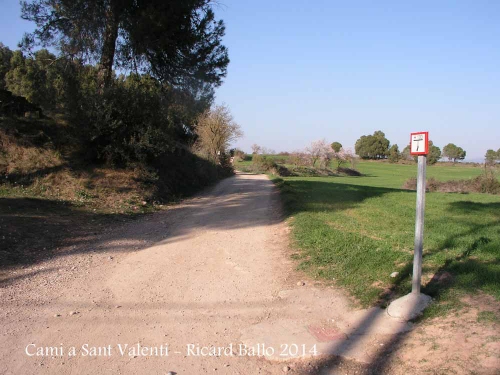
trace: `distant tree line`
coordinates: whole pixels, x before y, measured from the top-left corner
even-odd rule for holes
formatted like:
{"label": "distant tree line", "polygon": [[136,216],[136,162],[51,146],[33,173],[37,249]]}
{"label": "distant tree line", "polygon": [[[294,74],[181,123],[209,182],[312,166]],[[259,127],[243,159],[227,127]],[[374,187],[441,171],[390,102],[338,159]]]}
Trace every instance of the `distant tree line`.
{"label": "distant tree line", "polygon": [[[401,152],[397,144],[390,145],[390,142],[382,131],[375,131],[373,135],[364,135],[359,138],[355,145],[356,154],[363,159],[374,159],[372,160],[386,159],[395,163],[401,160],[417,160],[410,153],[410,145],[407,145]],[[434,164],[442,158],[446,158],[454,163],[465,159],[466,155],[466,151],[462,148],[452,143],[447,144],[442,151],[430,139],[429,144],[429,153],[427,156],[427,164],[431,165]],[[498,159],[498,152],[489,149],[486,158],[487,160],[494,161]]]}
{"label": "distant tree line", "polygon": [[[370,159],[374,160],[387,159],[391,162],[396,163],[402,160],[414,160],[414,157],[410,155],[410,146],[408,145],[401,151],[399,150],[399,146],[396,144],[391,145],[389,140],[385,137],[385,133],[379,130],[380,131],[375,131],[373,135],[365,135],[360,137],[355,144],[355,151],[358,156],[363,159]],[[429,153],[427,156],[427,164],[431,165],[436,163],[442,156],[441,149],[434,145],[432,141],[429,141]]]}
{"label": "distant tree line", "polygon": [[[379,130],[370,135],[364,135],[359,138],[355,145],[355,153],[348,149],[344,149],[340,142],[335,141],[330,144],[324,139],[315,141],[303,151],[297,151],[290,153],[282,153],[290,156],[290,159],[294,165],[327,167],[332,160],[337,161],[337,169],[341,167],[344,163],[349,163],[353,165],[357,157],[367,160],[387,160],[392,163],[397,163],[401,161],[408,161],[417,162],[417,157],[410,154],[410,147],[409,143],[401,152],[397,144],[390,144],[390,141],[385,137],[385,133]],[[452,143],[447,144],[442,150],[438,147],[430,139],[429,144],[429,152],[426,159],[427,164],[430,165],[437,163],[441,158],[446,158],[451,162],[456,163],[457,161],[464,160],[466,156],[466,151],[462,148]],[[487,164],[494,164],[500,161],[500,149],[496,151],[490,149],[487,152],[485,158]],[[262,152],[267,150],[256,144],[252,145],[253,154],[272,154],[275,152]]]}

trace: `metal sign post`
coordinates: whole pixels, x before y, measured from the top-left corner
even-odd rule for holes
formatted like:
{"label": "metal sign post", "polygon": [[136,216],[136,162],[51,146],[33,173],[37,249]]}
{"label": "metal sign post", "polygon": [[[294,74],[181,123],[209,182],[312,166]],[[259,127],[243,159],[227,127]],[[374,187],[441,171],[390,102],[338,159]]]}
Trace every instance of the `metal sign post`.
{"label": "metal sign post", "polygon": [[409,320],[413,319],[422,313],[422,312],[431,301],[431,297],[421,294],[422,255],[423,251],[424,216],[425,206],[426,180],[426,167],[427,155],[429,152],[429,141],[428,132],[421,132],[417,133],[411,133],[410,144],[410,154],[418,157],[417,193],[416,204],[416,216],[415,231],[414,254],[412,282],[412,292],[394,301],[388,306],[387,311],[389,316],[402,320]]}
{"label": "metal sign post", "polygon": [[416,210],[415,238],[414,247],[413,275],[412,282],[412,293],[420,294],[421,286],[422,260],[423,244],[424,219],[425,203],[426,179],[426,163],[427,155],[418,155],[418,162],[417,189]]}
{"label": "metal sign post", "polygon": [[426,161],[429,150],[429,139],[428,132],[419,132],[417,133],[411,133],[410,142],[410,154],[418,157],[417,191],[416,208],[415,240],[414,245],[414,259],[413,266],[412,289],[412,293],[416,294],[420,294],[421,284],[422,263],[423,241],[424,220],[425,202],[426,180]]}

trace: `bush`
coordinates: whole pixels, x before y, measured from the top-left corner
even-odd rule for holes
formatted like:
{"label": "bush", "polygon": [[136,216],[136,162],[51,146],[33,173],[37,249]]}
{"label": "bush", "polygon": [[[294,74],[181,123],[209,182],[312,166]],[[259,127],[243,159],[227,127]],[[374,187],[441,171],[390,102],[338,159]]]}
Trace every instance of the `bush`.
{"label": "bush", "polygon": [[43,117],[42,110],[41,108],[29,102],[26,98],[14,95],[9,91],[0,89],[0,116],[14,116],[23,117],[28,112],[39,115],[34,117]]}
{"label": "bush", "polygon": [[174,151],[178,137],[174,126],[169,119],[168,107],[164,106],[161,90],[157,83],[147,78],[133,75],[120,80],[103,92],[86,92],[81,98],[79,118],[74,120],[80,124],[81,134],[87,150],[87,159],[101,160],[114,165],[123,166],[137,161],[149,163],[161,153]]}
{"label": "bush", "polygon": [[46,50],[37,51],[33,56],[24,56],[21,51],[12,51],[1,48],[1,57],[7,53],[10,57],[9,63],[0,67],[0,86],[5,86],[0,93],[0,114],[23,116],[25,112],[41,112],[39,106],[44,110],[48,116],[63,115],[72,128],[72,133],[78,133],[83,154],[77,155],[91,162],[107,162],[113,165],[124,166],[138,162],[151,163],[154,158],[166,152],[173,152],[176,148],[191,145],[195,138],[196,118],[209,107],[214,93],[191,84],[176,88],[163,84],[147,74],[135,74],[114,76],[106,89],[101,88],[98,67],[84,64],[80,61],[62,57],[58,58]]}
{"label": "bush", "polygon": [[271,158],[258,154],[254,154],[252,160],[255,172],[268,173],[275,175],[281,176],[283,177],[290,176],[293,174],[286,167],[279,165]]}
{"label": "bush", "polygon": [[279,165],[277,165],[277,166],[270,169],[269,171],[271,174],[276,175],[282,177],[287,177],[295,175],[287,168],[283,166]]}
{"label": "bush", "polygon": [[486,171],[485,173],[480,176],[476,177],[473,181],[475,189],[480,192],[484,193],[495,194],[500,194],[500,183],[498,179],[492,171],[490,172]]}
{"label": "bush", "polygon": [[167,201],[175,197],[180,197],[193,194],[202,188],[210,185],[222,178],[231,176],[234,172],[230,166],[226,165],[216,165],[184,149],[180,149],[173,153],[166,153],[160,156],[154,161],[151,173],[150,183],[154,183],[157,187],[156,199],[162,201]]}
{"label": "bush", "polygon": [[243,161],[245,160],[247,156],[246,155],[242,150],[236,149],[233,153],[234,161],[238,162],[239,161]]}
{"label": "bush", "polygon": [[[466,193],[477,193],[500,194],[500,183],[494,173],[486,172],[475,178],[468,180],[463,180],[439,181],[434,178],[429,178],[426,183],[426,191],[431,192],[443,192]],[[410,178],[403,184],[403,189],[412,190],[416,190],[417,186],[417,178]]]}
{"label": "bush", "polygon": [[265,172],[269,171],[272,168],[277,168],[277,164],[274,161],[274,160],[268,157],[258,154],[254,154],[253,157],[252,162],[255,167]]}

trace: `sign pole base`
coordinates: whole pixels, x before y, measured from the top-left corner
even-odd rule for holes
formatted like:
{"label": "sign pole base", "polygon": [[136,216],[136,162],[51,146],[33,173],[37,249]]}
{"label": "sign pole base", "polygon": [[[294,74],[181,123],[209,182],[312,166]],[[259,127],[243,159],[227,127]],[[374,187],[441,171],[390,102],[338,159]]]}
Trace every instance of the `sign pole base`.
{"label": "sign pole base", "polygon": [[417,294],[413,293],[410,293],[400,298],[395,300],[389,305],[387,309],[387,313],[390,317],[401,320],[405,321],[412,320],[419,316],[432,301],[431,297],[421,293]]}

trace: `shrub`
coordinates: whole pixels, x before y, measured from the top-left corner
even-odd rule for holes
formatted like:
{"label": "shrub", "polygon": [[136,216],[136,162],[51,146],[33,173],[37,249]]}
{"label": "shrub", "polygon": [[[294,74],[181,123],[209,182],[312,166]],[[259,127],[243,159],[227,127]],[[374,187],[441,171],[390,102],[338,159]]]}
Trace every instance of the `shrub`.
{"label": "shrub", "polygon": [[[116,82],[102,93],[90,91],[81,96],[81,110],[79,118],[74,120],[80,124],[81,134],[87,149],[92,151],[86,155],[88,159],[101,160],[114,165],[123,166],[137,161],[148,162],[165,152],[172,152],[176,147],[177,134],[175,126],[169,118],[168,107],[164,105],[161,89],[156,82],[145,77],[132,75]],[[95,76],[91,81],[95,80]]]}
{"label": "shrub", "polygon": [[254,171],[264,173],[268,172],[274,175],[283,176],[281,177],[291,176],[292,174],[288,168],[278,164],[271,158],[258,154],[254,154],[252,159],[254,168]]}
{"label": "shrub", "polygon": [[259,154],[255,154],[253,157],[252,162],[255,167],[265,172],[269,171],[272,168],[277,168],[277,165],[274,161],[274,160],[268,157]]}
{"label": "shrub", "polygon": [[282,177],[287,177],[295,175],[287,168],[281,165],[277,165],[277,166],[270,169],[269,172],[274,175],[276,175]]}
{"label": "shrub", "polygon": [[[477,193],[500,194],[500,182],[494,174],[493,172],[486,172],[475,178],[468,180],[463,180],[439,181],[434,178],[429,178],[426,183],[426,191],[431,192],[443,192],[466,193]],[[417,186],[417,178],[410,178],[403,184],[403,189],[412,190],[416,190]]]}
{"label": "shrub", "polygon": [[183,149],[180,149],[172,153],[166,153],[158,157],[153,164],[151,182],[157,186],[156,200],[164,201],[169,200],[175,197],[190,195],[204,187],[212,184],[216,182],[221,178],[228,177],[234,173],[231,167],[226,163],[221,163],[224,165],[216,165],[211,162]]}
{"label": "shrub", "polygon": [[242,150],[236,149],[235,151],[234,149],[233,156],[235,161],[243,161],[245,160],[247,156],[246,155]]}
{"label": "shrub", "polygon": [[473,185],[477,191],[484,193],[495,194],[500,194],[500,183],[498,179],[492,171],[487,171],[481,175],[477,177],[473,180]]}

